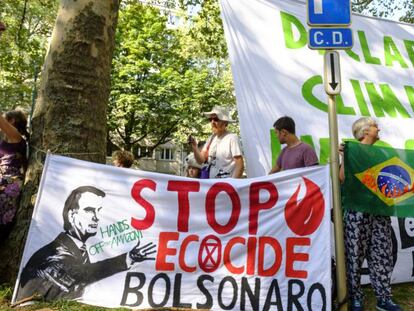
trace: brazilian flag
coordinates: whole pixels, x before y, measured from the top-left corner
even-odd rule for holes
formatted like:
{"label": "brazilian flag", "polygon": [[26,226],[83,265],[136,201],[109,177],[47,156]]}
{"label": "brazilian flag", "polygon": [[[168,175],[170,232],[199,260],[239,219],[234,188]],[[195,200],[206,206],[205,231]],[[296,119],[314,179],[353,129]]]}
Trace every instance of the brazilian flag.
{"label": "brazilian flag", "polygon": [[414,217],[414,150],[405,150],[362,144],[354,142],[347,142],[345,145],[344,160],[345,170],[345,181],[342,186],[342,205],[344,209],[358,211],[376,215],[404,217]]}

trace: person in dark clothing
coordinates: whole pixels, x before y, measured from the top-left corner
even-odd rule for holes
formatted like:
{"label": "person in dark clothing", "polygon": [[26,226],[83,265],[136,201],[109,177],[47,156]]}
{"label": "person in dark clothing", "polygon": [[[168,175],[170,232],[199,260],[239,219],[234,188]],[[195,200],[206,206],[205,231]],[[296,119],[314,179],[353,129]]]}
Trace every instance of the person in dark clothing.
{"label": "person in dark clothing", "polygon": [[[0,131],[3,135],[0,144],[0,245],[6,240],[13,226],[19,201],[21,188],[27,163],[26,156],[26,141],[29,137],[27,130],[27,120],[25,114],[19,110],[13,110],[8,112],[4,115],[0,115]],[[0,35],[6,30],[6,26],[0,21]]]}
{"label": "person in dark clothing", "polygon": [[4,242],[8,236],[14,222],[19,202],[21,186],[22,186],[27,163],[26,152],[26,139],[28,139],[29,135],[26,129],[27,125],[27,120],[23,111],[19,110],[12,110],[0,116],[0,130],[3,134],[3,138],[0,142],[0,243]]}

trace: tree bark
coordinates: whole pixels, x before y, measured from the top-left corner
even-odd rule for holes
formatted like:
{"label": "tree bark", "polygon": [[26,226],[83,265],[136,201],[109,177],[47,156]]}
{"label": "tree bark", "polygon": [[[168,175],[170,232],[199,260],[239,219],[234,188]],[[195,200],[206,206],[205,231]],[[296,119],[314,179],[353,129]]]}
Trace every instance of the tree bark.
{"label": "tree bark", "polygon": [[47,151],[53,153],[95,162],[105,163],[106,150],[106,113],[110,87],[110,73],[119,5],[119,0],[61,0],[56,21],[42,73],[40,90],[33,116],[29,163],[15,225],[8,240],[0,247],[0,283],[13,282],[16,278],[32,214],[45,157]]}

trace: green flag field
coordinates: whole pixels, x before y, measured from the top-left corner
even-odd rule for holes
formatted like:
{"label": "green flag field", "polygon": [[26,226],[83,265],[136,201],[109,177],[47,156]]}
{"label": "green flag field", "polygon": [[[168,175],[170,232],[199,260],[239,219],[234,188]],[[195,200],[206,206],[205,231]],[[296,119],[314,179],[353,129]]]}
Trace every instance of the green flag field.
{"label": "green flag field", "polygon": [[342,187],[342,204],[344,209],[358,211],[376,215],[404,217],[414,217],[414,150],[406,150],[362,144],[354,142],[347,142],[345,145],[344,163],[345,167],[345,181]]}

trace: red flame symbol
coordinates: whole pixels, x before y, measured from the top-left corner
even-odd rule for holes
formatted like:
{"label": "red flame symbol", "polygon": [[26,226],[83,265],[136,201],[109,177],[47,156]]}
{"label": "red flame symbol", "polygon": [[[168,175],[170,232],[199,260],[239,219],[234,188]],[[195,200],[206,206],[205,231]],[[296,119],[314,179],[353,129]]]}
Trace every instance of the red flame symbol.
{"label": "red flame symbol", "polygon": [[306,186],[306,195],[299,203],[297,200],[298,194],[300,190],[300,184],[298,187],[292,197],[288,201],[285,208],[285,218],[288,226],[296,235],[303,236],[309,235],[316,231],[321,223],[324,215],[325,208],[324,199],[320,189],[317,185],[307,178],[303,178]]}

